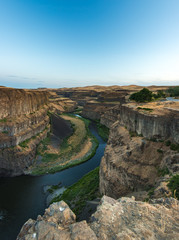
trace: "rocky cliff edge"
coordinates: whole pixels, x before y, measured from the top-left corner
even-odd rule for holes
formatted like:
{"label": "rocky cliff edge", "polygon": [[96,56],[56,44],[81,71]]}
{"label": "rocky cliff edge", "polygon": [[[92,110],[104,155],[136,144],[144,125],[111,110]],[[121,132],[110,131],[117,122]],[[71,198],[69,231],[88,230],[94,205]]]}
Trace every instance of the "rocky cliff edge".
{"label": "rocky cliff edge", "polygon": [[139,240],[143,239],[148,240],[163,239],[161,240],[174,239],[172,240],[179,239],[179,204],[178,200],[172,198],[162,199],[162,198],[155,200],[150,204],[145,202],[135,201],[134,198],[122,198],[115,200],[104,195],[96,212],[92,215],[89,224],[86,221],[76,222],[76,217],[65,202],[61,201],[61,202],[54,203],[47,208],[43,216],[38,216],[37,221],[29,219],[22,228],[16,240],[60,240],[58,239],[67,240]]}

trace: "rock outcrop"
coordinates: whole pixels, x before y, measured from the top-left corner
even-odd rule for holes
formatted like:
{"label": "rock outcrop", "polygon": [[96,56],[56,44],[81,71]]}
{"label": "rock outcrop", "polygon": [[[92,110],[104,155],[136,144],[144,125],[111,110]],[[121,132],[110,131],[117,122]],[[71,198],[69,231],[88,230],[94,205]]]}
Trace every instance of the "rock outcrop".
{"label": "rock outcrop", "polygon": [[95,233],[93,231],[85,221],[80,222],[76,224],[76,216],[71,210],[65,202],[62,201],[57,203],[53,203],[49,208],[45,210],[45,214],[42,216],[38,216],[36,221],[30,219],[25,223],[20,232],[16,240],[55,240],[59,239],[68,240],[80,240],[84,239],[97,240]]}
{"label": "rock outcrop", "polygon": [[170,101],[162,103],[151,103],[138,105],[133,103],[125,104],[121,105],[120,116],[120,124],[127,127],[128,130],[135,132],[140,135],[141,133],[144,137],[149,138],[156,138],[165,140],[170,138],[172,142],[179,143],[179,102],[168,102]]}
{"label": "rock outcrop", "polygon": [[48,132],[50,128],[49,123],[49,118],[47,114],[49,101],[48,100],[49,94],[45,91],[29,90],[6,88],[0,88],[0,176],[14,176],[23,174],[27,167],[31,165],[35,156],[36,151],[36,147],[42,139],[46,137]]}
{"label": "rock outcrop", "polygon": [[122,106],[118,105],[114,107],[112,107],[106,111],[105,112],[105,113],[101,115],[100,119],[100,123],[104,125],[109,128],[111,128],[112,124],[116,122],[119,118],[120,111],[121,107]]}
{"label": "rock outcrop", "polygon": [[167,240],[171,239],[176,240],[179,238],[179,204],[177,200],[172,198],[154,200],[150,205],[149,203],[136,201],[132,198],[121,198],[117,200],[104,196],[96,212],[91,216],[91,220],[88,224],[86,221],[76,222],[76,215],[71,211],[66,203],[62,201],[57,203],[52,204],[49,208],[45,210],[45,214],[42,216],[38,216],[37,221],[29,219],[22,228],[16,240],[55,240],[59,239],[68,240],[109,240],[120,239],[138,240],[142,239],[151,240],[158,240],[160,239]]}
{"label": "rock outcrop", "polygon": [[77,106],[77,102],[72,100],[68,98],[63,97],[58,95],[56,91],[53,91],[52,90],[48,91],[49,93],[49,103],[50,111],[55,113],[60,114],[64,112],[71,112],[75,111],[75,110]]}
{"label": "rock outcrop", "polygon": [[[158,188],[155,195],[160,197],[160,191],[163,192],[163,196],[170,194],[167,188],[162,186],[167,185],[163,182],[166,180],[161,180],[160,171],[163,175],[168,173],[175,174],[179,172],[179,154],[175,151],[171,150],[170,146],[166,146],[165,140],[169,140],[178,145],[179,133],[179,107],[178,103],[164,102],[166,103],[158,103],[142,104],[138,105],[134,103],[125,104],[121,105],[119,109],[114,108],[104,114],[100,121],[111,128],[108,142],[100,166],[100,193],[116,198],[132,193],[142,191],[143,194],[138,195],[138,199],[144,200],[146,198],[147,190],[153,187]],[[115,112],[114,117],[111,117],[113,112]],[[119,120],[112,124],[117,118]],[[163,170],[167,169],[166,172]]]}
{"label": "rock outcrop", "polygon": [[41,108],[45,105],[48,104],[48,94],[46,91],[30,90],[8,88],[7,88],[0,87],[0,119],[3,119],[7,117],[17,116],[25,114],[29,114],[39,110]]}
{"label": "rock outcrop", "polygon": [[93,120],[98,120],[102,117],[100,116],[103,115],[106,111],[112,107],[113,107],[117,104],[112,103],[108,102],[110,103],[103,103],[92,101],[90,101],[85,104],[81,115],[86,118]]}

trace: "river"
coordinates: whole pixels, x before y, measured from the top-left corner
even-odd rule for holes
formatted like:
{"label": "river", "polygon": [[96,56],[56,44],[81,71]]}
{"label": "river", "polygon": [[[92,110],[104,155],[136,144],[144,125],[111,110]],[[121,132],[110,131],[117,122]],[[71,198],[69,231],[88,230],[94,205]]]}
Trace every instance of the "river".
{"label": "river", "polygon": [[22,226],[29,218],[36,219],[39,214],[42,215],[46,207],[46,199],[47,195],[44,193],[43,189],[45,185],[54,185],[60,182],[62,183],[62,186],[69,186],[77,181],[84,175],[98,166],[102,157],[104,153],[104,149],[106,144],[97,133],[96,127],[92,122],[89,127],[93,135],[95,135],[99,142],[99,146],[97,150],[95,155],[88,161],[79,165],[65,170],[54,174],[46,174],[48,175],[34,177],[30,176],[22,176],[11,178],[0,178],[0,240],[15,240]]}

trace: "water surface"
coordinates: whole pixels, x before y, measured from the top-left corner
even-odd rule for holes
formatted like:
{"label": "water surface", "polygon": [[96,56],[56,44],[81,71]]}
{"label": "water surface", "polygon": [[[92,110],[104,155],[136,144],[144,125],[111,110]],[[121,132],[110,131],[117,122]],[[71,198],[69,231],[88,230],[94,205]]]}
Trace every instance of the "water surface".
{"label": "water surface", "polygon": [[89,127],[91,132],[95,135],[99,142],[99,146],[93,158],[86,162],[74,167],[65,170],[54,174],[49,174],[42,176],[35,177],[29,176],[21,176],[13,178],[0,178],[0,240],[15,240],[22,226],[29,218],[36,219],[39,214],[42,215],[46,206],[46,197],[48,197],[44,194],[43,187],[46,185],[54,185],[60,182],[62,183],[62,186],[67,186],[71,185],[80,179],[84,175],[98,166],[99,166],[101,158],[104,153],[104,149],[106,144],[97,133],[95,125],[92,123]]}

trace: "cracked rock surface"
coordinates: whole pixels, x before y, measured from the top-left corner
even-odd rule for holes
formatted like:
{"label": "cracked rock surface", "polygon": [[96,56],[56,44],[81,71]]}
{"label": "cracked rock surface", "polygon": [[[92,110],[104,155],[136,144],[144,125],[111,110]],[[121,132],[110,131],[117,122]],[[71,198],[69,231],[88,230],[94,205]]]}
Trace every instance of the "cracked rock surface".
{"label": "cracked rock surface", "polygon": [[134,198],[128,198],[124,197],[117,200],[106,196],[103,196],[96,212],[92,215],[89,224],[86,221],[76,222],[76,217],[75,215],[64,201],[54,203],[47,208],[43,216],[38,216],[37,221],[29,219],[23,226],[16,240],[55,240],[59,239],[66,240],[116,240],[121,239],[119,240],[157,239],[167,240],[168,239],[179,239],[179,204],[178,200],[171,198],[153,200],[150,204],[145,202],[135,201]]}

